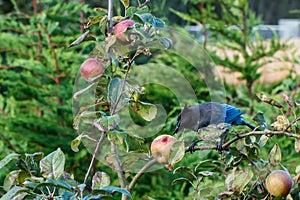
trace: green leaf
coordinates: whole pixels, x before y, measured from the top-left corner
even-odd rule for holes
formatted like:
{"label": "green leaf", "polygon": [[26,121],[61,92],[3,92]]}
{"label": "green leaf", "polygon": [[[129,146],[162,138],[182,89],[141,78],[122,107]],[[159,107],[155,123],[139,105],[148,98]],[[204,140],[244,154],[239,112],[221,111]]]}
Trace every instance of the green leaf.
{"label": "green leaf", "polygon": [[128,94],[125,91],[125,87],[123,87],[124,82],[122,79],[118,78],[115,78],[111,80],[108,87],[108,100],[111,105],[112,108],[115,109],[115,113],[116,112],[125,106],[129,100]]}
{"label": "green leaf", "polygon": [[27,159],[27,156],[29,158],[36,162],[39,162],[43,157],[44,159],[44,153],[42,152],[36,152],[32,154],[25,154]]}
{"label": "green leaf", "polygon": [[271,150],[269,154],[269,161],[272,166],[278,166],[276,165],[280,164],[282,155],[281,156],[281,151],[279,146],[277,145],[279,144],[275,144]]}
{"label": "green leaf", "polygon": [[133,16],[133,15],[137,10],[137,8],[132,6],[131,6],[127,8],[126,11],[126,16],[129,17]]}
{"label": "green leaf", "polygon": [[132,198],[132,197],[129,191],[123,188],[112,186],[106,186],[104,187],[103,187],[99,189],[93,191],[93,193],[99,192],[100,191],[104,191],[109,193],[112,194],[115,192],[119,192],[126,195],[131,198]]}
{"label": "green leaf", "polygon": [[89,17],[87,20],[88,21],[84,24],[84,28],[87,29],[95,25],[99,24],[102,19],[108,16],[105,15],[105,16],[98,15],[98,16]]}
{"label": "green leaf", "polygon": [[213,171],[214,170],[219,167],[220,167],[221,163],[217,161],[213,161],[213,162],[210,160],[202,160],[204,161],[200,161],[196,166],[194,169],[195,172],[200,171],[206,170],[209,169]]}
{"label": "green leaf", "polygon": [[118,145],[122,145],[124,143],[126,136],[127,135],[123,132],[118,131],[114,130],[115,131],[110,131],[107,133],[109,141],[110,141],[115,144]]}
{"label": "green leaf", "polygon": [[95,120],[94,122],[94,126],[100,130],[100,131],[104,131],[106,132],[112,130],[114,130],[117,126],[120,120],[119,115],[115,114],[116,115],[108,116],[104,116],[99,119]]}
{"label": "green leaf", "polygon": [[143,24],[148,23],[154,25],[155,25],[155,21],[153,16],[149,13],[139,14],[135,13],[134,16],[134,18],[143,23]]}
{"label": "green leaf", "polygon": [[190,183],[188,184],[193,185],[191,181],[188,179],[184,177],[180,177],[182,178],[178,178],[174,180],[173,180],[171,184],[174,185],[179,183],[180,184],[184,183],[185,182]]}
{"label": "green leaf", "polygon": [[184,142],[182,141],[176,141],[172,146],[171,148],[169,160],[170,165],[172,166],[177,163],[184,157],[185,153],[185,149]]}
{"label": "green leaf", "polygon": [[128,8],[130,2],[128,1],[130,0],[121,0],[122,4],[124,5],[125,9]]}
{"label": "green leaf", "polygon": [[3,188],[5,191],[9,191],[10,188],[17,183],[17,178],[21,170],[15,170],[13,171],[12,171],[8,174],[7,175],[4,180],[3,184]]}
{"label": "green leaf", "polygon": [[177,168],[173,170],[173,174],[184,172],[191,173],[194,171],[189,167],[185,166],[179,166],[181,167],[177,167]]}
{"label": "green leaf", "polygon": [[[0,200],[9,200],[20,199],[24,199],[24,197],[28,194],[24,191],[29,191],[25,189],[25,188],[17,186],[14,186],[14,187],[10,189],[7,193],[2,196]],[[16,198],[16,196],[18,193],[19,198]]]}
{"label": "green leaf", "polygon": [[[107,197],[107,196],[103,194],[94,195],[88,194],[90,195],[85,196],[83,200],[97,200],[101,199],[102,197]],[[107,198],[107,199],[111,199],[109,198]],[[104,200],[105,198],[103,198]]]}
{"label": "green leaf", "polygon": [[101,172],[97,171],[94,175],[92,179],[92,188],[93,190],[102,188],[103,187],[108,186],[110,183],[110,178],[108,174],[104,172]]}
{"label": "green leaf", "polygon": [[20,154],[12,153],[8,155],[0,161],[0,169],[4,167],[6,165],[12,160],[20,157]]}
{"label": "green leaf", "polygon": [[83,42],[87,37],[90,31],[89,30],[85,32],[79,37],[68,46],[69,48],[77,45]]}
{"label": "green leaf", "polygon": [[47,186],[53,186],[59,188],[60,188],[71,191],[74,189],[71,185],[63,180],[56,180],[51,179],[47,180],[47,181],[36,185],[35,188],[36,189],[41,188]]}
{"label": "green leaf", "polygon": [[40,169],[43,176],[44,177],[48,179],[59,179],[63,173],[64,171],[65,160],[65,156],[63,152],[62,152],[60,148],[57,149],[57,150],[51,153],[44,158],[40,161]]}
{"label": "green leaf", "polygon": [[[92,111],[86,110],[79,113],[79,114],[75,116],[73,123],[73,127],[75,130],[79,130],[79,126],[82,119],[91,118],[93,120],[97,118],[97,115],[101,115],[101,116],[105,114],[101,111]],[[89,105],[88,107],[90,107]]]}
{"label": "green leaf", "polygon": [[157,113],[157,109],[156,105],[139,101],[135,102],[133,102],[130,107],[130,110],[135,113],[141,117],[145,120],[147,121],[151,121],[156,117]]}
{"label": "green leaf", "polygon": [[107,23],[108,25],[108,19],[106,15],[105,17],[103,17],[99,23],[100,31],[103,35],[106,34],[107,28],[108,28]]}
{"label": "green leaf", "polygon": [[165,22],[162,20],[158,18],[155,18],[154,21],[154,27],[157,28],[163,28],[165,26]]}
{"label": "green leaf", "polygon": [[81,134],[78,136],[73,140],[72,140],[71,144],[71,148],[74,152],[78,152],[79,150],[78,146],[80,145],[82,141],[82,136],[84,135]]}

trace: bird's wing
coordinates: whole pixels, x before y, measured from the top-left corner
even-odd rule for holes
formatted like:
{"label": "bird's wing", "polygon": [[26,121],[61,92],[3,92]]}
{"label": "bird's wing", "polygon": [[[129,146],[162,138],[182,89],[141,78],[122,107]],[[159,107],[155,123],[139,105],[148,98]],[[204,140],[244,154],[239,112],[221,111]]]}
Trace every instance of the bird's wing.
{"label": "bird's wing", "polygon": [[199,118],[199,128],[207,126],[210,124],[215,124],[224,123],[225,121],[226,113],[226,108],[221,105],[221,104],[213,102],[204,102],[206,103],[199,104],[200,115]]}
{"label": "bird's wing", "polygon": [[226,104],[225,107],[226,105],[226,112],[225,123],[227,123],[232,124],[233,122],[240,121],[241,119],[241,115],[245,113],[246,112],[243,112],[237,108]]}

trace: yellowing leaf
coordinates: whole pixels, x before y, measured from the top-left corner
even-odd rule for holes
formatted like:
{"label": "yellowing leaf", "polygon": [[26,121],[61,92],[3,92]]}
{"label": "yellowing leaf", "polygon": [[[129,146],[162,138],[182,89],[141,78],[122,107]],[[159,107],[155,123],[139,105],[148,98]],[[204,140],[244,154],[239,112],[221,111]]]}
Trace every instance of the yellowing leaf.
{"label": "yellowing leaf", "polygon": [[295,150],[297,153],[300,152],[300,139],[295,139]]}
{"label": "yellowing leaf", "polygon": [[113,131],[108,132],[107,136],[108,135],[109,142],[110,141],[117,145],[122,145],[124,143],[126,135],[125,133],[114,130],[115,131]]}
{"label": "yellowing leaf", "polygon": [[[275,130],[281,131],[285,130],[288,125],[289,125],[289,120],[285,117],[287,116],[282,115],[278,115],[280,116],[277,116],[277,120],[273,123],[271,124],[272,128],[273,126]],[[288,131],[291,131],[291,128],[288,128]]]}
{"label": "yellowing leaf", "polygon": [[279,108],[280,108],[284,107],[275,100],[266,96],[265,94],[261,93],[257,93],[256,95],[260,100],[273,106],[275,106]]}
{"label": "yellowing leaf", "polygon": [[278,166],[276,165],[280,164],[281,160],[281,151],[279,146],[277,145],[279,144],[275,144],[271,151],[270,150],[269,157],[269,161],[272,166]]}
{"label": "yellowing leaf", "polygon": [[121,0],[121,1],[125,8],[128,8],[129,4],[129,0]]}
{"label": "yellowing leaf", "polygon": [[74,152],[78,152],[79,150],[78,146],[79,146],[82,140],[82,134],[81,134],[78,136],[73,140],[72,140],[71,144],[71,148]]}
{"label": "yellowing leaf", "polygon": [[131,111],[132,111],[141,117],[145,120],[147,121],[151,121],[155,118],[157,113],[157,109],[156,105],[139,101],[132,103],[131,108],[130,106]]}

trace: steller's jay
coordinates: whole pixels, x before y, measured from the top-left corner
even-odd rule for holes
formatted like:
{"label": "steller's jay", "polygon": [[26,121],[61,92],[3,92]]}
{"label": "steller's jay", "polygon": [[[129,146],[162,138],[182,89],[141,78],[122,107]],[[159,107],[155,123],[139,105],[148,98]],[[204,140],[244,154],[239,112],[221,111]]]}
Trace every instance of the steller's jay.
{"label": "steller's jay", "polygon": [[[224,123],[232,125],[245,125],[253,130],[255,127],[247,122],[243,120],[242,115],[246,112],[243,112],[237,108],[226,104],[222,104],[214,102],[207,102],[199,104],[189,107],[185,106],[179,115],[177,119],[176,127],[173,134],[177,133],[180,129],[184,128],[193,130],[197,132],[202,128],[208,126],[212,124],[219,124]],[[195,145],[198,141],[195,141],[189,149],[192,152]]]}

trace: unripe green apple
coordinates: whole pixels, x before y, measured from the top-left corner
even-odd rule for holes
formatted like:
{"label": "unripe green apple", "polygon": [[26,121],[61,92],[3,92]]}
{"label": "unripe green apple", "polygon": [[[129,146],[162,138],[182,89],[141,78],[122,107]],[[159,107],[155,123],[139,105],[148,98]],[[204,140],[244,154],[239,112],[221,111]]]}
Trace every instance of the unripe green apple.
{"label": "unripe green apple", "polygon": [[153,140],[151,144],[151,152],[153,157],[158,163],[167,164],[169,159],[172,145],[178,140],[174,137],[169,135],[160,135]]}
{"label": "unripe green apple", "polygon": [[125,20],[123,21],[122,21],[118,23],[114,26],[114,33],[116,36],[118,41],[123,44],[128,44],[130,41],[131,40],[127,39],[125,33],[124,33],[128,27],[136,25],[134,24],[136,23],[132,20]]}
{"label": "unripe green apple", "polygon": [[268,175],[265,181],[268,192],[272,195],[276,197],[283,197],[289,194],[290,191],[292,186],[293,182],[288,172],[281,170],[274,170]]}
{"label": "unripe green apple", "polygon": [[90,78],[97,77],[95,76],[102,75],[104,71],[104,66],[97,60],[93,58],[88,58],[90,59],[85,60],[82,64],[80,68],[80,71],[82,75],[87,81]]}

